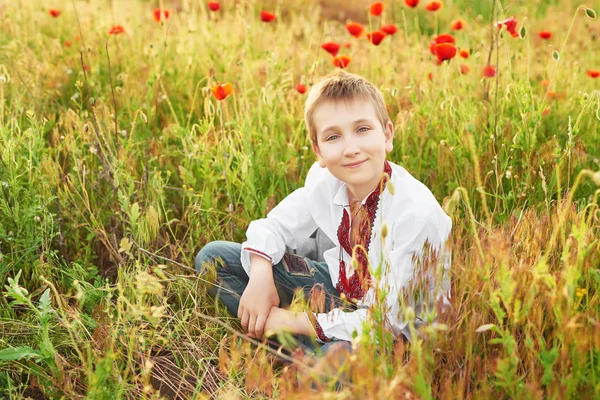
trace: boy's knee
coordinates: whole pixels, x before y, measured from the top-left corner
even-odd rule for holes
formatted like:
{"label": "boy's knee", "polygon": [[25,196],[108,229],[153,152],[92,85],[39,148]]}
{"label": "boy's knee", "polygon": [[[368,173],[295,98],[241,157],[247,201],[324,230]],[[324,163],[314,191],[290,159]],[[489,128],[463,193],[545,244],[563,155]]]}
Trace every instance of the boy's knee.
{"label": "boy's knee", "polygon": [[198,274],[203,275],[207,273],[208,269],[207,264],[209,263],[214,264],[215,259],[219,256],[219,241],[213,241],[205,245],[198,253],[195,260],[195,269]]}

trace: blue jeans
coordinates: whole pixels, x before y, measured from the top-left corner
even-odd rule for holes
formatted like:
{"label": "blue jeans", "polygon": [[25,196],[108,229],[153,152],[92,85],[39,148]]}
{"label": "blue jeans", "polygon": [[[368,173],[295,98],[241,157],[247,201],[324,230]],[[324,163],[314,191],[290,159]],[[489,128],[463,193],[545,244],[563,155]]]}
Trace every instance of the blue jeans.
{"label": "blue jeans", "polygon": [[[279,296],[281,308],[288,308],[291,304],[296,290],[301,288],[307,301],[313,298],[324,299],[324,304],[310,304],[312,310],[316,312],[327,312],[334,308],[348,309],[349,311],[357,309],[354,305],[340,299],[340,294],[332,284],[327,264],[323,262],[319,262],[294,254],[286,253],[281,262],[273,266],[273,275],[275,286]],[[212,298],[220,300],[232,316],[237,318],[240,299],[249,281],[249,277],[241,264],[241,244],[227,241],[213,241],[204,246],[196,257],[196,271],[202,276],[206,276],[213,267],[216,273],[216,283],[208,283],[207,292]],[[297,343],[298,347],[302,347],[305,353],[319,353],[328,349],[328,343],[323,347],[312,338],[305,335],[295,334],[293,336]],[[270,338],[270,345],[278,347],[278,341]],[[283,348],[284,352],[292,352],[294,348]]]}
{"label": "blue jeans", "polygon": [[[291,305],[295,291],[300,288],[303,292],[305,299],[320,298],[320,304],[308,303],[313,312],[327,312],[334,308],[339,308],[349,311],[356,310],[356,306],[340,298],[340,294],[333,285],[327,264],[294,254],[286,253],[281,262],[273,266],[273,276],[276,289],[280,299],[279,307],[286,308]],[[207,293],[213,298],[222,302],[233,317],[237,318],[240,299],[249,281],[249,277],[241,264],[241,244],[227,241],[213,241],[204,246],[197,255],[195,263],[196,270],[200,276],[206,277],[213,267],[216,273],[216,282],[208,282]],[[318,343],[315,339],[304,335],[295,334],[296,346],[302,348],[305,354],[312,354],[322,358],[332,346],[344,347],[351,352],[351,342],[347,341],[337,340],[323,344]],[[275,349],[282,346],[276,339],[269,339],[268,344]],[[336,352],[340,366],[344,360],[344,351]],[[281,352],[291,354],[295,347],[288,347],[284,346]],[[318,293],[324,291],[324,296]]]}

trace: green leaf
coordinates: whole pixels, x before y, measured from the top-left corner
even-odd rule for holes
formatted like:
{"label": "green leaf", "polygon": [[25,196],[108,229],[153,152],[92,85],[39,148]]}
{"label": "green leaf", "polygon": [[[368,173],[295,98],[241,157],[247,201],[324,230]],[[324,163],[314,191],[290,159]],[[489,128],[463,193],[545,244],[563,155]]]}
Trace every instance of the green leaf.
{"label": "green leaf", "polygon": [[50,293],[50,287],[44,291],[44,292],[40,298],[39,301],[40,318],[43,323],[47,322],[53,311],[51,304]]}
{"label": "green leaf", "polygon": [[526,28],[524,27],[526,26],[522,26],[519,33],[520,37],[520,38],[524,38],[526,36],[527,32]]}
{"label": "green leaf", "polygon": [[43,313],[48,313],[52,311],[52,308],[50,302],[50,288],[47,288],[41,296],[39,300],[39,308],[42,312]]}
{"label": "green leaf", "polygon": [[554,50],[552,53],[552,56],[555,61],[558,61],[560,59],[560,55],[558,51]]}
{"label": "green leaf", "polygon": [[28,346],[20,346],[22,347],[7,348],[0,350],[0,361],[14,361],[24,359],[37,358],[41,358],[41,353],[35,350]]}
{"label": "green leaf", "polygon": [[596,18],[596,13],[593,9],[589,8],[586,7],[585,10],[586,14],[589,18],[594,19]]}
{"label": "green leaf", "polygon": [[130,213],[130,222],[133,227],[136,223],[140,215],[139,206],[138,202],[136,202],[131,206]]}
{"label": "green leaf", "polygon": [[21,269],[13,280],[10,276],[7,280],[8,280],[9,285],[5,285],[6,292],[3,293],[8,297],[12,297],[14,300],[11,302],[14,304],[31,305],[28,296],[29,294],[27,290],[19,285],[19,279],[22,271]]}

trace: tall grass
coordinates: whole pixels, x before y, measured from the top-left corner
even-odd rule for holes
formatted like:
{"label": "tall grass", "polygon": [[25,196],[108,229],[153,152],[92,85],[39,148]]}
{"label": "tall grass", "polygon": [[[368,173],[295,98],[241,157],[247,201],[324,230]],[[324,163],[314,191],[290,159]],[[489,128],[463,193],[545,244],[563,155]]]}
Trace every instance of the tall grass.
{"label": "tall grass", "polygon": [[[362,398],[592,398],[600,395],[600,222],[599,91],[585,70],[600,68],[600,56],[595,50],[600,27],[580,5],[600,10],[598,2],[480,3],[448,2],[435,14],[389,2],[383,21],[397,23],[401,30],[377,47],[349,37],[343,26],[347,17],[377,28],[380,20],[366,15],[369,2],[223,1],[220,13],[210,13],[203,2],[181,1],[55,1],[61,16],[50,18],[45,1],[0,3],[3,32],[0,44],[0,284],[4,289],[0,304],[0,393],[6,398],[102,398],[327,396],[334,383],[317,392],[309,392],[309,381],[339,373],[335,365],[309,365],[299,357],[291,367],[273,369],[263,347],[257,351],[239,332],[239,324],[205,295],[205,283],[192,272],[195,253],[206,243],[218,239],[243,242],[246,227],[301,184],[314,159],[302,118],[304,97],[295,91],[296,83],[310,84],[333,69],[329,56],[318,47],[326,40],[351,41],[349,71],[364,75],[383,91],[396,129],[395,148],[389,157],[427,185],[453,219],[452,312],[444,314],[408,347],[390,348],[389,340],[370,341],[368,335],[356,338],[356,354],[350,358],[355,379],[338,394]],[[472,49],[472,57],[436,66],[427,47],[433,34],[449,32],[450,21],[459,17],[467,21],[467,30],[455,33],[458,46]],[[489,24],[515,14],[526,37],[514,38]],[[211,85],[231,81],[235,94],[219,103],[210,95]],[[499,73],[493,80],[481,77],[490,51]],[[171,9],[171,18],[159,24],[152,19],[152,10],[158,6]],[[272,24],[261,23],[257,13],[266,7],[279,18]],[[554,36],[549,42],[538,39],[537,32],[550,26]],[[126,34],[112,36],[107,34],[112,24],[123,24]],[[460,63],[471,66],[470,74],[460,74]],[[377,322],[370,328],[384,338]]]}

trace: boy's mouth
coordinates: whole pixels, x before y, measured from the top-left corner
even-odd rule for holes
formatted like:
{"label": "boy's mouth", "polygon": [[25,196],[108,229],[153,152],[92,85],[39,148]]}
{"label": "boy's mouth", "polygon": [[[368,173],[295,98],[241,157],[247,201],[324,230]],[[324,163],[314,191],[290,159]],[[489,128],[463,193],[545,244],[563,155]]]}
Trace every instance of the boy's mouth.
{"label": "boy's mouth", "polygon": [[342,165],[345,167],[355,168],[356,167],[363,164],[363,163],[367,161],[368,160],[363,160],[354,163]]}

